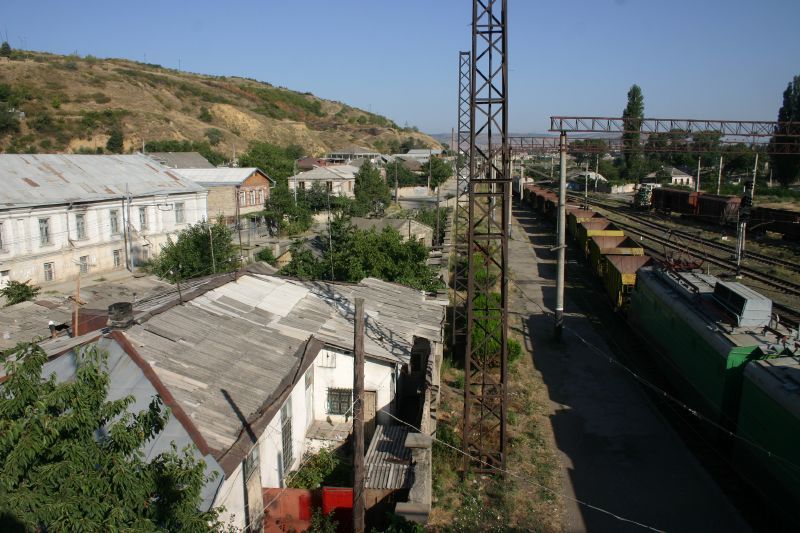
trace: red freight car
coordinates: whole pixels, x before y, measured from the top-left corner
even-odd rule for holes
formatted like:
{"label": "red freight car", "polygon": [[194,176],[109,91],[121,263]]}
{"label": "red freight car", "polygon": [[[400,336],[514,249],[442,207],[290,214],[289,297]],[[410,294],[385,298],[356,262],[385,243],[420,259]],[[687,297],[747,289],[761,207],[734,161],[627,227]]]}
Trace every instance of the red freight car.
{"label": "red freight car", "polygon": [[667,213],[675,212],[683,214],[694,215],[697,209],[697,199],[702,193],[684,190],[667,188],[661,188],[653,189],[652,204],[654,209]]}
{"label": "red freight car", "polygon": [[707,223],[714,223],[722,225],[736,224],[741,201],[741,197],[735,196],[727,196],[711,194],[701,194],[696,199],[697,207],[696,214],[700,221]]}

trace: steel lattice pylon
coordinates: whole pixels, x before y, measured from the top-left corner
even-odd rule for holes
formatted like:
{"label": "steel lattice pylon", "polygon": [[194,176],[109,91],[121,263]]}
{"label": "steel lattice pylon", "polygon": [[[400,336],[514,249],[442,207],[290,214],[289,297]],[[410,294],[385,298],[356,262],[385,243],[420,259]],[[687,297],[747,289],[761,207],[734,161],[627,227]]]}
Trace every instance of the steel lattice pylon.
{"label": "steel lattice pylon", "polygon": [[467,228],[469,199],[468,192],[469,174],[470,130],[471,56],[469,51],[461,51],[459,55],[458,88],[458,123],[456,152],[456,207],[454,219],[453,290],[452,324],[452,344],[453,348],[464,339],[466,319],[466,307],[467,255]]}
{"label": "steel lattice pylon", "polygon": [[505,467],[507,386],[508,229],[509,225],[511,181],[509,177],[507,83],[507,0],[473,0],[470,109],[470,170],[469,177],[467,336],[466,341],[465,372],[464,431],[465,470],[473,467],[480,472]]}

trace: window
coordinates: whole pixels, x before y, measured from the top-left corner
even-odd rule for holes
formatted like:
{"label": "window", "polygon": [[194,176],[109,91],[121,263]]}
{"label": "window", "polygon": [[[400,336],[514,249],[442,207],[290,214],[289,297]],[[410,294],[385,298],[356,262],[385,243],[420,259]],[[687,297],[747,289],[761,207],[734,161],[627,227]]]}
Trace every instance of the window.
{"label": "window", "polygon": [[299,182],[298,183],[298,187],[300,190],[304,190],[306,189],[306,185],[305,182],[301,181]]}
{"label": "window", "polygon": [[264,203],[264,190],[262,189],[261,188],[258,192],[259,205],[263,205]]}
{"label": "window", "polygon": [[141,253],[142,261],[147,262],[150,258],[150,249],[148,245],[143,245],[141,249]]}
{"label": "window", "polygon": [[249,480],[253,473],[255,473],[259,467],[259,445],[257,442],[251,449],[246,458],[243,466],[244,474],[245,481]]}
{"label": "window", "polygon": [[255,190],[251,190],[249,191],[250,199],[250,205],[256,205],[256,192]]}
{"label": "window", "polygon": [[175,222],[178,224],[185,222],[185,217],[184,204],[183,202],[175,203]]}
{"label": "window", "polygon": [[281,409],[281,428],[283,467],[284,472],[288,471],[291,466],[293,458],[292,427],[292,419],[291,396],[286,402]]}
{"label": "window", "polygon": [[49,218],[39,219],[40,245],[42,246],[51,245]]}
{"label": "window", "polygon": [[331,181],[326,181],[326,189],[328,192],[332,192],[333,188],[333,182]]}
{"label": "window", "polygon": [[76,228],[76,239],[81,240],[86,239],[86,214],[75,214]]}
{"label": "window", "polygon": [[239,203],[240,207],[242,207],[246,205],[246,196],[244,191],[240,191],[239,194]]}
{"label": "window", "polygon": [[352,400],[352,389],[339,389],[329,388],[327,392],[327,404],[328,414],[337,415],[345,415],[349,413]]}
{"label": "window", "polygon": [[140,207],[139,210],[139,215],[140,229],[142,230],[146,230],[148,226],[147,213],[147,208],[145,207]]}
{"label": "window", "polygon": [[54,263],[50,262],[51,263],[44,263],[43,267],[44,275],[44,281],[53,281],[55,276],[54,267]]}
{"label": "window", "polygon": [[110,218],[110,225],[111,235],[115,235],[120,233],[119,216],[119,210],[110,210],[109,214]]}
{"label": "window", "polygon": [[80,256],[79,259],[79,265],[80,273],[83,274],[87,274],[89,270],[89,256]]}
{"label": "window", "polygon": [[121,265],[122,250],[121,249],[117,249],[112,251],[113,259],[113,264],[114,268],[119,268]]}

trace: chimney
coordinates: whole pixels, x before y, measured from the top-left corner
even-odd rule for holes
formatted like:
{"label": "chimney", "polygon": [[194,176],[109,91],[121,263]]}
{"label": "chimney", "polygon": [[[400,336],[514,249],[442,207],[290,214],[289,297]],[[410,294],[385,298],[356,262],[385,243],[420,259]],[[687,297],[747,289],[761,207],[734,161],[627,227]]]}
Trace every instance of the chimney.
{"label": "chimney", "polygon": [[108,310],[108,316],[107,327],[114,329],[124,329],[132,325],[134,321],[133,306],[131,302],[120,302],[109,305]]}

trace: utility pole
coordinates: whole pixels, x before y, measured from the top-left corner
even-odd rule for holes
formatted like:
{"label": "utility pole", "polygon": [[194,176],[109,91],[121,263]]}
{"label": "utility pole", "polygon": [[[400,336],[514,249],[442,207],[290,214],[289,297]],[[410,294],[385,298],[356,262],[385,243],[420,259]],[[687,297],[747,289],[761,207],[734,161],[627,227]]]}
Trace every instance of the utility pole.
{"label": "utility pole", "polygon": [[588,159],[585,163],[585,176],[584,199],[584,209],[588,209],[588,171]]}
{"label": "utility pole", "polygon": [[128,239],[127,222],[125,210],[126,210],[125,198],[123,195],[121,202],[121,213],[123,225],[124,250],[125,252],[125,261],[126,269],[130,270],[129,265],[130,261],[128,245]]}
{"label": "utility pole", "polygon": [[429,168],[428,177],[428,181],[427,186],[428,184],[428,189],[430,189],[432,178],[432,149],[429,148],[429,158],[428,162]]}
{"label": "utility pole", "polygon": [[718,179],[716,194],[720,196],[721,186],[722,175],[723,161],[723,156],[720,156],[719,162]]}
{"label": "utility pole", "polygon": [[758,161],[758,153],[756,153],[756,158],[753,171],[753,177],[751,182],[745,184],[745,190],[740,205],[737,229],[736,260],[736,274],[738,278],[741,274],[741,261],[744,256],[746,239],[746,229],[753,201]]}
{"label": "utility pole", "polygon": [[[123,215],[126,220],[125,228],[126,240],[126,254],[128,257],[130,262],[127,269],[132,272],[134,267],[133,262],[132,245],[133,247],[132,238],[130,234],[131,224],[130,218],[131,196],[127,182],[125,188],[125,196],[127,203]],[[128,247],[131,247],[131,253],[128,252]]]}
{"label": "utility pole", "polygon": [[436,186],[436,233],[433,240],[436,246],[438,246],[442,243],[439,242],[440,228],[440,187]]}
{"label": "utility pole", "polygon": [[73,297],[73,325],[72,329],[73,333],[73,337],[79,336],[79,312],[80,306],[86,304],[80,297],[80,269],[76,278],[76,282],[75,293]]}
{"label": "utility pole", "polygon": [[353,420],[354,454],[353,517],[353,529],[355,533],[363,533],[365,529],[365,492],[364,411],[363,407],[364,395],[364,367],[365,363],[364,348],[364,298],[355,298],[354,345],[354,377]]}
{"label": "utility pole", "polygon": [[236,217],[236,225],[238,234],[239,248],[239,253],[241,257],[242,247],[241,222],[240,213],[240,196],[241,192],[240,185],[237,185],[235,189],[235,195]]}
{"label": "utility pole", "polygon": [[293,165],[293,172],[294,194],[294,199],[295,207],[297,204],[297,165],[296,160]]}
{"label": "utility pole", "polygon": [[695,191],[698,192],[700,191],[700,182],[701,162],[702,156],[698,155],[697,180],[696,178],[695,187]]}
{"label": "utility pole", "polygon": [[210,241],[210,249],[212,261],[212,270],[215,275],[216,273],[216,266],[214,250],[213,245],[213,235],[212,228],[210,223],[208,223],[208,230]]}
{"label": "utility pole", "polygon": [[566,175],[567,153],[567,137],[566,132],[562,131],[560,135],[560,172],[557,227],[557,269],[556,292],[555,329],[554,333],[557,340],[562,339],[563,323],[564,297],[565,274],[566,230]]}
{"label": "utility pole", "polygon": [[394,197],[395,195],[395,203],[399,203],[398,188],[398,184],[397,163],[397,159],[395,156],[394,163],[394,170],[395,170],[394,174],[395,192]]}

